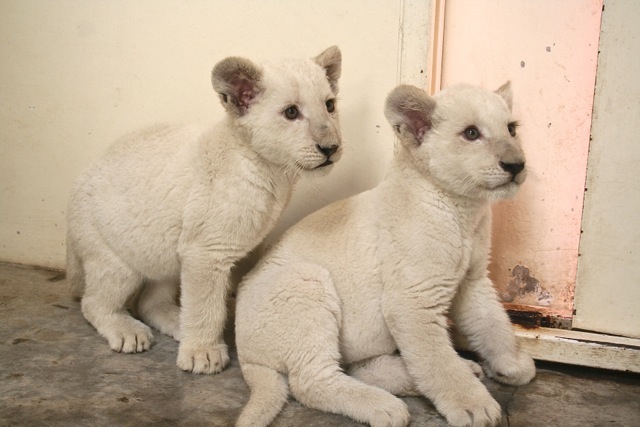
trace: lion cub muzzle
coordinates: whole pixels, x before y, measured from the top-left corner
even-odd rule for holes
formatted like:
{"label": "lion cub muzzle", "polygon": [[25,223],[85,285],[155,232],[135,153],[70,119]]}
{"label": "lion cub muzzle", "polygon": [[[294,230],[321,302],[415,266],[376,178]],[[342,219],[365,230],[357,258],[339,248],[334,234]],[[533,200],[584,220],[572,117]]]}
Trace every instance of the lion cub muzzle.
{"label": "lion cub muzzle", "polygon": [[523,171],[525,167],[525,163],[523,162],[508,163],[508,162],[499,161],[499,166],[506,172],[510,173],[512,177],[511,181],[517,181],[518,175]]}
{"label": "lion cub muzzle", "polygon": [[319,169],[337,162],[341,156],[341,137],[338,131],[332,126],[325,123],[316,127],[311,133],[316,142],[315,148],[316,148],[318,152],[324,156],[323,162],[319,164],[313,169]]}
{"label": "lion cub muzzle", "polygon": [[[322,146],[318,144],[316,147],[320,153],[326,156],[326,160],[321,164],[316,167],[316,169],[331,165],[338,159],[332,159],[333,155],[338,152],[339,148],[340,148],[338,144],[333,144],[329,146]],[[334,157],[339,157],[338,155]]]}
{"label": "lion cub muzzle", "polygon": [[502,172],[505,172],[504,185],[514,183],[519,185],[525,181],[527,173],[525,157],[524,153],[519,143],[514,141],[502,141],[502,143],[496,145],[503,151],[502,154],[498,155],[498,166]]}

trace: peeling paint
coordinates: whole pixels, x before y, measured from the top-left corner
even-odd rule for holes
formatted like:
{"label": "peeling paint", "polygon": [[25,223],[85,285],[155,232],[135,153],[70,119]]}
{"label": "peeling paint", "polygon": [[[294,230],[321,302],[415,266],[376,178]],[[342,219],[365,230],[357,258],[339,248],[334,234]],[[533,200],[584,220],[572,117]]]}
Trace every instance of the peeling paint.
{"label": "peeling paint", "polygon": [[527,267],[520,265],[516,265],[511,271],[511,279],[506,288],[500,295],[501,299],[505,302],[529,305],[545,306],[550,306],[553,301],[553,297],[550,292],[541,285],[539,280],[535,278]]}

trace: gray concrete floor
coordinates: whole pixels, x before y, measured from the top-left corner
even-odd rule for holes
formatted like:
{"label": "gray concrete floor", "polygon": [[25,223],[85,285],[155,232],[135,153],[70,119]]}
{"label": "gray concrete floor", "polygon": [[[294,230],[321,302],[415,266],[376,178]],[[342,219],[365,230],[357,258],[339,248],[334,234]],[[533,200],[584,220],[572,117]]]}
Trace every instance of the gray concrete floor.
{"label": "gray concrete floor", "polygon": [[[248,388],[243,381],[235,353],[229,367],[220,375],[204,376],[185,373],[176,368],[177,342],[159,333],[151,350],[142,354],[127,355],[111,352],[106,343],[83,318],[78,303],[68,295],[64,276],[58,272],[34,269],[0,263],[0,426],[139,426],[143,425],[174,426],[231,426],[248,396]],[[538,376],[531,384],[521,387],[504,386],[485,379],[485,384],[503,408],[502,426],[640,426],[640,376],[636,375],[563,366],[539,364]],[[361,425],[344,417],[309,409],[291,400],[274,423],[273,427],[314,426],[356,426]],[[412,417],[411,426],[446,426],[445,422],[425,398],[406,398]]]}

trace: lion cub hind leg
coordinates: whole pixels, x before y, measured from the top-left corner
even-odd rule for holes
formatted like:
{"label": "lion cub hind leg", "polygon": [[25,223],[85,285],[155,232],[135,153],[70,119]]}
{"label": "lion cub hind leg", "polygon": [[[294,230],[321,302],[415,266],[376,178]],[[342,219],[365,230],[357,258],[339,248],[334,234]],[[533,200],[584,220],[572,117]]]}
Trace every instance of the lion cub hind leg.
{"label": "lion cub hind leg", "polygon": [[[365,360],[354,363],[348,366],[347,374],[365,383],[385,390],[397,396],[419,396],[423,394],[417,389],[413,380],[410,375],[402,358],[399,354],[387,354],[373,357]],[[476,377],[483,378],[483,371],[481,366],[477,363],[471,360],[463,359]]]}
{"label": "lion cub hind leg", "polygon": [[257,373],[257,364],[288,372],[289,387],[293,396],[301,403],[309,407],[347,416],[375,427],[400,427],[408,425],[410,417],[405,403],[386,391],[366,384],[348,376],[341,370],[339,363],[340,358],[339,341],[341,312],[339,299],[330,275],[324,268],[311,264],[300,263],[262,274],[258,283],[254,278],[240,286],[236,320],[237,346],[243,372],[248,371],[247,382],[253,382],[251,399],[241,418],[243,425],[265,425],[272,421],[267,416],[259,421],[249,419],[249,411],[254,412],[254,403],[263,400],[256,394],[261,393],[274,405],[271,409],[264,409],[263,413],[273,414],[280,411],[282,391],[280,382],[272,379],[269,385],[253,378]]}
{"label": "lion cub hind leg", "polygon": [[82,311],[86,318],[96,329],[103,336],[108,340],[111,349],[118,352],[129,353],[143,352],[149,349],[153,340],[151,329],[146,325],[130,316],[126,309],[127,300],[141,286],[143,279],[138,273],[132,270],[112,256],[104,256],[97,261],[85,260],[86,270],[86,278],[85,292],[81,302]]}
{"label": "lion cub hind leg", "polygon": [[180,340],[180,329],[179,324],[180,308],[177,303],[177,296],[179,283],[172,281],[151,281],[146,283],[137,303],[137,313],[140,319],[145,323],[178,341]]}
{"label": "lion cub hind leg", "polygon": [[463,359],[463,360],[468,366],[476,377],[480,379],[484,378],[484,374],[482,366],[478,363],[472,360],[467,359]]}
{"label": "lion cub hind leg", "polygon": [[403,427],[409,424],[410,416],[405,403],[385,390],[369,385],[348,376],[341,371],[337,361],[328,359],[322,354],[315,354],[311,362],[297,370],[290,372],[289,381],[292,393],[298,401],[307,406],[325,411],[346,415],[358,421],[368,423],[374,427]]}
{"label": "lion cub hind leg", "polygon": [[397,354],[393,355],[390,354],[377,356],[349,365],[347,374],[365,383],[385,390],[397,396],[417,396],[422,395],[415,386],[414,382],[411,377],[401,356]]}

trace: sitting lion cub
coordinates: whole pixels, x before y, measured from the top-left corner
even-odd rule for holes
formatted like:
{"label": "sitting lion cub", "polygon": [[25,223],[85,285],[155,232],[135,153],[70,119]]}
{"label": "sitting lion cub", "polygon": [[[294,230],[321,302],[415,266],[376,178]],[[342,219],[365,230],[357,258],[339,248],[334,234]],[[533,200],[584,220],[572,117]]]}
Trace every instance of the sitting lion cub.
{"label": "sitting lion cub", "polygon": [[[341,414],[375,426],[406,426],[410,416],[404,403],[392,394],[421,394],[429,398],[452,426],[495,425],[501,418],[501,408],[476,376],[480,367],[457,356],[448,335],[448,315],[484,361],[487,375],[501,382],[515,385],[528,383],[536,373],[532,358],[518,350],[511,325],[487,275],[491,222],[491,201],[513,196],[525,178],[525,159],[511,114],[511,92],[509,82],[494,93],[474,86],[453,86],[432,98],[413,86],[399,86],[387,98],[385,113],[401,143],[385,179],[374,189],[333,204],[309,216],[292,228],[240,285],[236,315],[237,348],[243,374],[252,394],[238,421],[238,426],[265,426],[277,416],[290,391],[297,400],[310,407]],[[349,367],[350,377],[342,371],[341,366]]]}
{"label": "sitting lion cub", "polygon": [[[133,134],[116,143],[77,180],[70,200],[68,216],[68,277],[76,296],[82,296],[82,311],[87,319],[108,341],[112,350],[129,353],[146,351],[153,339],[149,325],[180,340],[177,364],[181,369],[198,373],[217,373],[229,362],[228,351],[222,336],[226,315],[225,301],[229,274],[234,263],[255,247],[272,228],[289,199],[295,182],[302,173],[321,174],[341,156],[341,138],[335,97],[341,70],[341,52],[334,45],[312,60],[294,60],[260,66],[242,58],[230,57],[219,62],[212,71],[212,82],[227,113],[226,119],[208,130],[162,125]],[[136,310],[142,322],[131,317],[126,309],[128,301],[144,285]],[[181,309],[176,301],[179,282]]]}

